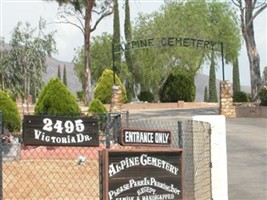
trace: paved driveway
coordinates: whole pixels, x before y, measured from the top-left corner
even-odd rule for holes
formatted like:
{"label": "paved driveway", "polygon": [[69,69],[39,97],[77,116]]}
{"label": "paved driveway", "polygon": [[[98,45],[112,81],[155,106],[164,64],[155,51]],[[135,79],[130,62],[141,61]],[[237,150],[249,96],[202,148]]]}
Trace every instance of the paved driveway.
{"label": "paved driveway", "polygon": [[230,118],[226,120],[227,141],[228,171],[228,188],[229,200],[267,200],[267,119],[261,118]]}

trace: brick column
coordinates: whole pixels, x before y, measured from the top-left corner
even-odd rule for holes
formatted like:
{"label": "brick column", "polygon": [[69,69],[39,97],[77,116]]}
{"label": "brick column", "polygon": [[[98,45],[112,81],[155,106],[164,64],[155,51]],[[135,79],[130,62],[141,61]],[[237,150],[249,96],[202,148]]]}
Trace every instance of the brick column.
{"label": "brick column", "polygon": [[236,116],[235,112],[235,108],[233,104],[233,101],[231,93],[231,86],[229,81],[221,81],[220,84],[220,113],[221,115],[225,115],[225,117],[234,117]]}
{"label": "brick column", "polygon": [[113,85],[112,88],[112,94],[110,108],[110,112],[121,112],[123,103],[122,98],[122,94],[120,86],[116,85]]}

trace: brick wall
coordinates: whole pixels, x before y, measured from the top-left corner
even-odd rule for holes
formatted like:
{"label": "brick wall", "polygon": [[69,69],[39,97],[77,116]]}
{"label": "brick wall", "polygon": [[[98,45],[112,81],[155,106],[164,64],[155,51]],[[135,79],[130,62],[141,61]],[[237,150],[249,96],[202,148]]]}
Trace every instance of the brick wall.
{"label": "brick wall", "polygon": [[120,86],[116,85],[113,85],[112,88],[112,94],[110,108],[110,112],[121,112],[122,110],[123,101],[122,98],[122,92]]}
{"label": "brick wall", "polygon": [[233,100],[231,92],[231,86],[229,81],[221,81],[220,84],[220,113],[221,115],[225,115],[227,117],[235,117],[235,106],[233,104]]}

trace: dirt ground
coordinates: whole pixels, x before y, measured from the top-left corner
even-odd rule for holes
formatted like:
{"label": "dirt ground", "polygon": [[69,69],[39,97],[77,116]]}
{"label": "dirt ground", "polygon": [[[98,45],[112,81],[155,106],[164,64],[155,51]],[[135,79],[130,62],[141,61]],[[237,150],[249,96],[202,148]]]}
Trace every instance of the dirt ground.
{"label": "dirt ground", "polygon": [[47,199],[53,200],[57,199],[71,200],[83,199],[90,200],[99,200],[99,168],[97,160],[91,160],[82,165],[78,165],[75,160],[37,159],[24,159],[19,161],[5,162],[3,165],[3,200],[10,200],[12,199],[17,200],[37,200]]}

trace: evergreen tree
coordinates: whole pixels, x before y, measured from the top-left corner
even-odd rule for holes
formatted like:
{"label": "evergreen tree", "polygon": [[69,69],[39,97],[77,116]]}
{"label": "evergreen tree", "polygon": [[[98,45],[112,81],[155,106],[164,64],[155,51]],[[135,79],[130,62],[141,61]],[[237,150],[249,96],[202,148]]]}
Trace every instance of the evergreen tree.
{"label": "evergreen tree", "polygon": [[[134,82],[133,77],[133,59],[131,51],[126,51],[125,54],[126,63],[129,71],[129,77],[127,80],[126,86],[127,94],[128,99],[131,100],[133,95],[133,86]],[[126,0],[125,5],[125,15],[124,30],[125,38],[127,42],[130,42],[132,39],[132,31],[130,17],[130,13],[129,0]]]}
{"label": "evergreen tree", "polygon": [[66,71],[66,67],[64,64],[63,78],[63,82],[66,87],[67,87],[67,76]]}
{"label": "evergreen tree", "polygon": [[58,69],[57,76],[60,80],[61,78],[61,74],[60,65],[58,65]]}
{"label": "evergreen tree", "polygon": [[267,67],[266,65],[263,72],[262,81],[262,86],[267,86]]}
{"label": "evergreen tree", "polygon": [[164,84],[160,89],[159,93],[160,101],[163,102],[176,102],[182,100],[186,102],[193,102],[195,98],[196,88],[194,82],[194,76],[189,71],[181,69],[180,69],[173,71],[168,77]]}
{"label": "evergreen tree", "polygon": [[[99,99],[103,104],[107,104],[111,103],[112,92],[113,78],[113,71],[109,69],[105,69],[102,74],[98,81],[94,90],[94,97],[95,99]],[[115,74],[116,84],[120,86],[122,94],[123,102],[127,102],[126,90],[119,77]]]}
{"label": "evergreen tree", "polygon": [[59,116],[78,116],[82,113],[77,102],[76,98],[68,89],[62,82],[59,78],[53,78],[49,80],[49,81],[43,88],[40,93],[38,97],[38,100],[35,107],[35,114],[37,115],[41,115],[45,114]]}
{"label": "evergreen tree", "polygon": [[208,102],[208,90],[207,86],[205,86],[204,95],[204,102]]}
{"label": "evergreen tree", "polygon": [[[14,132],[22,130],[21,129],[21,119],[18,108],[16,104],[10,97],[7,93],[1,90],[0,91],[0,110],[2,111],[3,115],[3,124],[4,128],[8,129],[10,132]],[[0,131],[2,131],[1,129]]]}
{"label": "evergreen tree", "polygon": [[211,57],[211,62],[209,74],[209,102],[218,102],[217,96],[216,83],[215,65],[215,58],[214,53],[212,50]]}
{"label": "evergreen tree", "polygon": [[114,58],[115,69],[115,73],[119,74],[119,72],[121,61],[121,52],[120,54],[119,50],[120,52],[119,45],[116,45],[120,43],[120,28],[119,11],[119,7],[118,0],[114,0],[114,10],[113,27],[113,43],[114,47],[113,51],[115,51]]}
{"label": "evergreen tree", "polygon": [[239,68],[239,64],[238,59],[237,57],[233,63],[233,95],[237,92],[241,91],[240,82]]}

